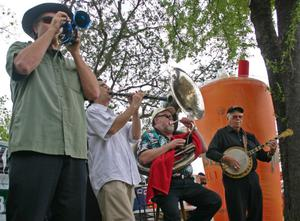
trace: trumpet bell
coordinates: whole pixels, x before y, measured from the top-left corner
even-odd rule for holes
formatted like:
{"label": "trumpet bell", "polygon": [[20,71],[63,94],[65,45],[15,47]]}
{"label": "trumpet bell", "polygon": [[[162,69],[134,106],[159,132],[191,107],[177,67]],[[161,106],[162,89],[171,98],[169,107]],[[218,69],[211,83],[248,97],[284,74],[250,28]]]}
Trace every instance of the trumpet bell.
{"label": "trumpet bell", "polygon": [[84,11],[77,11],[74,16],[73,21],[76,26],[80,28],[85,29],[89,28],[89,27],[91,24],[91,20],[89,15]]}
{"label": "trumpet bell", "polygon": [[170,85],[173,97],[180,108],[184,112],[191,118],[194,119],[199,119],[203,117],[204,113],[204,105],[203,98],[201,94],[199,89],[192,80],[187,74],[186,72],[185,72],[179,68],[173,68],[169,71],[170,77]]}

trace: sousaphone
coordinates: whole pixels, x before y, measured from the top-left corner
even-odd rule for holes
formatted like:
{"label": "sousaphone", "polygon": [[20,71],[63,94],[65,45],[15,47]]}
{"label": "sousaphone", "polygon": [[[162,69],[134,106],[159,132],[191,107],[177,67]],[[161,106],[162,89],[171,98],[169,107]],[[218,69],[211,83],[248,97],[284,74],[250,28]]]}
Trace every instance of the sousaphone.
{"label": "sousaphone", "polygon": [[[168,99],[164,99],[169,101],[164,106],[174,106],[177,112],[181,111],[185,113],[187,117],[194,120],[202,118],[204,114],[204,104],[202,96],[199,89],[192,79],[182,69],[176,68],[171,68],[168,72],[170,76],[171,100],[170,97]],[[195,145],[192,143],[190,143],[181,148],[176,150],[175,155],[175,160],[173,168],[173,173],[179,171],[188,165],[196,159],[195,150]],[[144,175],[149,175],[150,165],[146,166],[141,165],[138,161],[139,172]]]}

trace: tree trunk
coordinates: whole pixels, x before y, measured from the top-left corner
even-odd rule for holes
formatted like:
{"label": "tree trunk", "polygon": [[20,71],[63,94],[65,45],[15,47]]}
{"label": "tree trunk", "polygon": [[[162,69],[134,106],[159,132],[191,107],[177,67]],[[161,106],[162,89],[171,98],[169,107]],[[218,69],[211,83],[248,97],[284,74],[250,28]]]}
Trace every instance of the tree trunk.
{"label": "tree trunk", "polygon": [[290,139],[287,140],[281,152],[284,157],[283,170],[284,186],[285,194],[284,192],[285,200],[285,220],[288,221],[300,220],[300,159],[300,100],[300,33],[300,26],[298,26],[297,35],[297,41],[291,59],[290,65],[289,76],[284,80],[288,81],[288,87],[285,89],[286,93],[286,112],[287,126],[294,130],[294,136]]}
{"label": "tree trunk", "polygon": [[[294,35],[296,42],[291,52],[288,51],[286,42],[287,34],[290,30],[291,20],[291,16],[297,4],[297,0],[277,0],[275,4],[277,15],[277,22],[278,34],[277,36],[272,19],[271,0],[252,0],[250,4],[251,16],[251,20],[254,25],[258,46],[261,50],[263,58],[266,64],[271,90],[277,121],[278,130],[281,131],[287,128],[292,128],[294,132],[294,136],[285,140],[280,141],[281,162],[284,182],[284,211],[285,221],[296,221],[300,220],[300,159],[300,82],[300,25]],[[284,56],[288,52],[289,56]]]}

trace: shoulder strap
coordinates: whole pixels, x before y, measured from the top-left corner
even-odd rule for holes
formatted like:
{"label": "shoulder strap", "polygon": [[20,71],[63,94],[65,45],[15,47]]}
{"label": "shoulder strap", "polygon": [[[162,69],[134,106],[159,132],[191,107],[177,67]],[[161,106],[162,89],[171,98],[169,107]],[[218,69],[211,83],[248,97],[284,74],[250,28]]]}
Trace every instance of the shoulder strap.
{"label": "shoulder strap", "polygon": [[246,131],[243,131],[242,140],[243,138],[243,145],[246,152],[247,150],[247,136]]}

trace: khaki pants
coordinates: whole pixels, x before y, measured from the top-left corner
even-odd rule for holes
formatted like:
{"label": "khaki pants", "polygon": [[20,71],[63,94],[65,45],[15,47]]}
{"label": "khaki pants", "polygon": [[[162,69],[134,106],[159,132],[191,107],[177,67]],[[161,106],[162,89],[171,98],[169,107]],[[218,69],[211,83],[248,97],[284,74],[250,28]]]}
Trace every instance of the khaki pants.
{"label": "khaki pants", "polygon": [[105,184],[98,193],[97,198],[100,208],[102,216],[102,221],[112,221],[116,220],[121,221],[134,221],[135,219],[133,212],[133,192],[134,186],[125,183],[120,181],[112,181]]}

